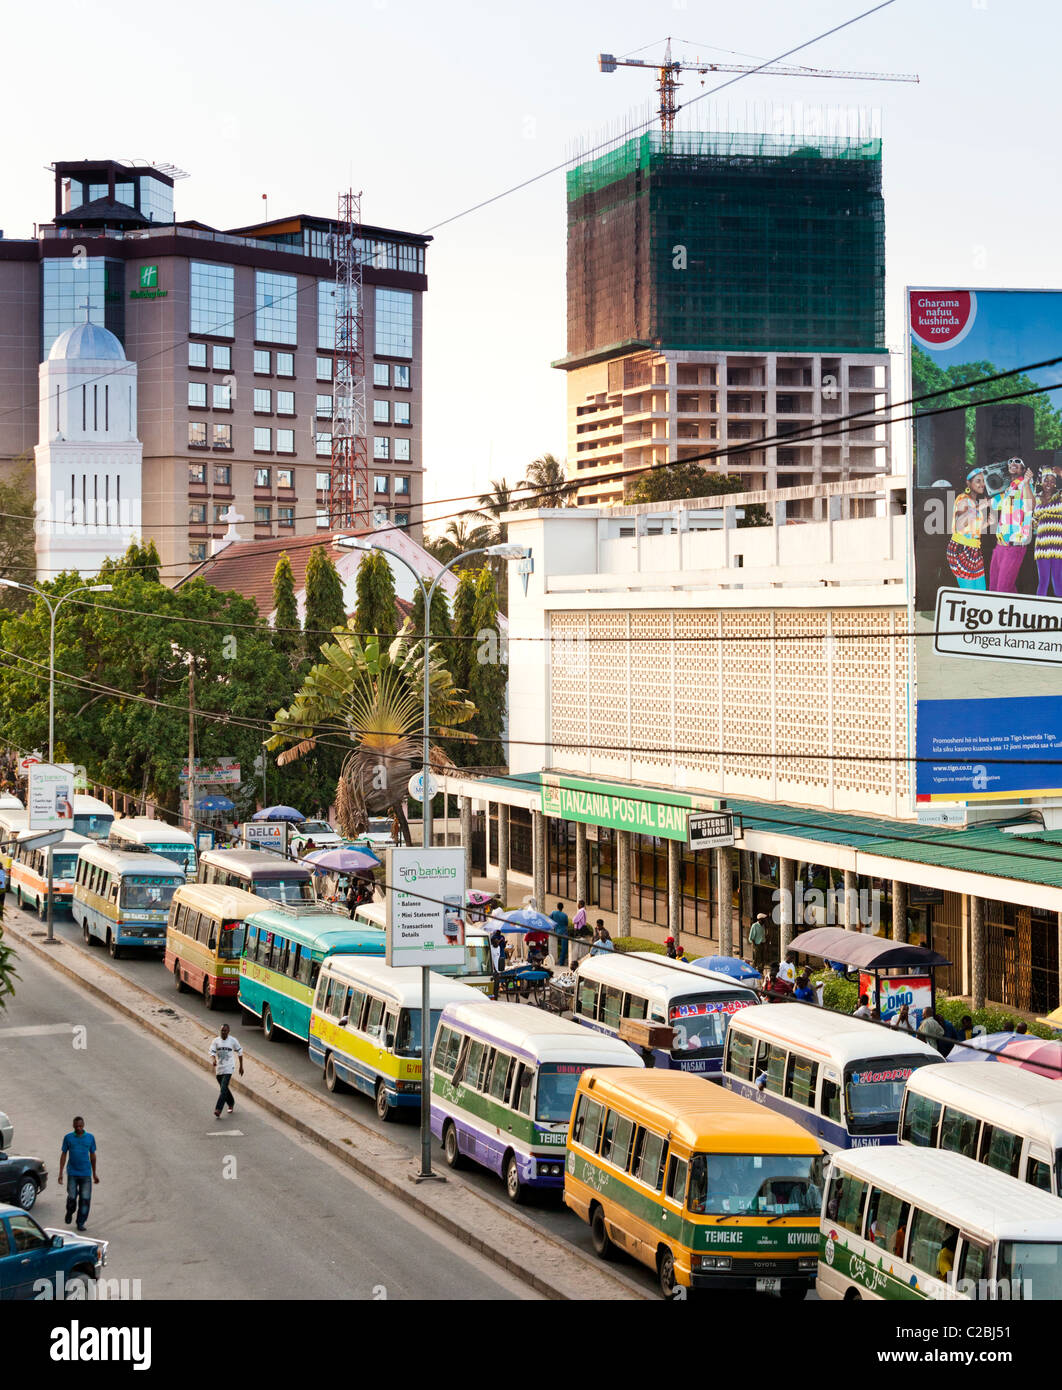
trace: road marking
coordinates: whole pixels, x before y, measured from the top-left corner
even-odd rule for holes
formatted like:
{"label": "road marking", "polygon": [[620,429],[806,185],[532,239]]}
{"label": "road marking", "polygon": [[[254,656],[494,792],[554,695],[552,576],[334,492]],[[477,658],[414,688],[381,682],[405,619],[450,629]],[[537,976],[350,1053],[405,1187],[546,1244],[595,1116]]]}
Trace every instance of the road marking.
{"label": "road marking", "polygon": [[231,1130],[219,1130],[215,1129],[204,1132],[208,1135],[219,1137],[231,1136],[244,1137],[243,1132],[237,1129]]}
{"label": "road marking", "polygon": [[36,1036],[72,1034],[74,1030],[74,1024],[65,1023],[65,1024],[41,1025],[30,1025],[18,1027],[9,1027],[0,1029],[0,1043],[9,1038]]}

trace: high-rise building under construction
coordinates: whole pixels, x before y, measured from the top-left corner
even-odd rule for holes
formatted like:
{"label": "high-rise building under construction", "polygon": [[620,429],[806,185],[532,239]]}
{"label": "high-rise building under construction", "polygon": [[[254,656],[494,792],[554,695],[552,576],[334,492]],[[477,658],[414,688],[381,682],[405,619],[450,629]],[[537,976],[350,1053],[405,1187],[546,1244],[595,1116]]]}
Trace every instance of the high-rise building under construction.
{"label": "high-rise building under construction", "polygon": [[888,355],[884,340],[884,212],[879,139],[651,131],[623,141],[568,173],[568,352],[556,365],[568,372],[569,468],[583,502],[622,501],[625,475],[725,446],[732,451],[705,467],[741,476],[750,489],[834,481],[882,470],[887,464],[888,438],[880,427],[801,441],[799,435],[829,430],[830,419],[882,406],[888,389]]}

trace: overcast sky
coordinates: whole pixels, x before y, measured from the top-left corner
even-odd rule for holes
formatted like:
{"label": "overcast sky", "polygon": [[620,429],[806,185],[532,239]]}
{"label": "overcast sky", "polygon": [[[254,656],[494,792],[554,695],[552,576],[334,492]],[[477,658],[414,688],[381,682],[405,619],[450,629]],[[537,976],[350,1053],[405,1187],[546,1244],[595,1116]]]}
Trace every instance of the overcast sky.
{"label": "overcast sky", "polygon": [[[870,7],[874,0],[748,0],[742,7],[686,0],[582,1],[304,0],[300,7],[264,0],[253,6],[192,0],[168,10],[129,1],[60,2],[46,14],[24,5],[5,16],[5,115],[8,130],[0,223],[8,237],[24,236],[52,214],[51,160],[112,157],[172,161],[193,175],[177,187],[177,215],[224,227],[261,219],[265,192],[271,214],[332,214],[341,186],[362,189],[364,220],[420,232],[566,159],[573,144],[646,107],[654,75],[623,68],[608,77],[597,72],[597,53],[660,55],[667,33],[684,40],[674,56],[736,62],[771,57]],[[824,105],[874,107],[883,128],[890,346],[901,347],[903,285],[1057,286],[1060,201],[1058,170],[1060,11],[1050,0],[900,0],[791,60],[821,67],[919,73],[921,85],[751,77],[692,107],[679,121],[704,128],[813,123]],[[484,489],[490,476],[518,480],[528,461],[547,449],[563,457],[566,442],[564,376],[548,364],[565,351],[565,214],[563,173],[557,173],[437,230],[428,255],[425,348],[425,496],[439,500]],[[704,90],[694,75],[678,94],[685,101]]]}

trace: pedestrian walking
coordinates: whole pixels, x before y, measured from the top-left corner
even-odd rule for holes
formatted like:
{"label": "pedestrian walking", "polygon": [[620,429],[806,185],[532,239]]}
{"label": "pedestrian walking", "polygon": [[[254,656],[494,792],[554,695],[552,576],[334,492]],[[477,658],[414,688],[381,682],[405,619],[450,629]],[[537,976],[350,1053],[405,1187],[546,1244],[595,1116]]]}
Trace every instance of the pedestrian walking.
{"label": "pedestrian walking", "polygon": [[761,912],[756,915],[749,928],[748,938],[753,950],[753,965],[762,975],[764,968],[764,962],[766,946],[766,928],[767,918],[765,913]]}
{"label": "pedestrian walking", "polygon": [[573,920],[573,940],[571,952],[571,960],[573,965],[589,954],[593,933],[588,923],[584,902],[580,900],[578,909]]}
{"label": "pedestrian walking", "polygon": [[219,1087],[219,1093],[216,1107],[214,1112],[215,1118],[220,1118],[223,1104],[227,1104],[229,1115],[234,1111],[234,1097],[230,1089],[230,1083],[238,1060],[240,1077],[244,1075],[243,1050],[237,1039],[230,1035],[230,1028],[227,1023],[222,1025],[219,1035],[210,1044],[210,1053]]}
{"label": "pedestrian walking", "polygon": [[558,902],[556,910],[550,914],[551,919],[556,925],[558,942],[556,954],[556,964],[561,967],[566,967],[568,962],[568,946],[570,922],[562,903]]}
{"label": "pedestrian walking", "polygon": [[86,1227],[90,1209],[93,1184],[100,1182],[97,1170],[97,1147],[94,1135],[86,1131],[83,1117],[75,1116],[73,1120],[73,1130],[63,1138],[57,1183],[62,1186],[65,1168],[67,1179],[66,1206],[65,1220],[68,1224],[77,1210],[77,1230],[82,1233]]}
{"label": "pedestrian walking", "polygon": [[3,920],[4,914],[4,899],[6,894],[8,881],[6,868],[4,862],[0,859],[0,920]]}

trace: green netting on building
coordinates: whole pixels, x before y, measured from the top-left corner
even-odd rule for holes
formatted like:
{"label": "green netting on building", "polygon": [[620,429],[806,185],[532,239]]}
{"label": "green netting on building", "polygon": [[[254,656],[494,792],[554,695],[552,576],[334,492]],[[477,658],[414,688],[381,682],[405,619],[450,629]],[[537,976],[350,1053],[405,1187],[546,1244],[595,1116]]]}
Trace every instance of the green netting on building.
{"label": "green netting on building", "polygon": [[668,138],[653,130],[568,172],[568,360],[587,357],[625,339],[645,340],[668,349],[772,351],[884,351],[884,223],[880,142],[832,137],[815,141],[776,135],[682,132]]}

